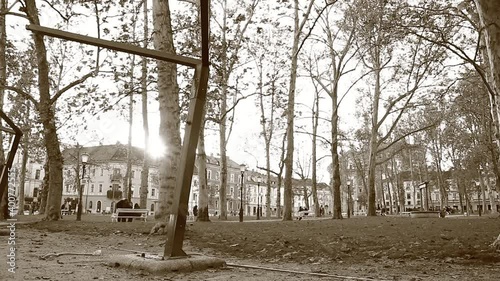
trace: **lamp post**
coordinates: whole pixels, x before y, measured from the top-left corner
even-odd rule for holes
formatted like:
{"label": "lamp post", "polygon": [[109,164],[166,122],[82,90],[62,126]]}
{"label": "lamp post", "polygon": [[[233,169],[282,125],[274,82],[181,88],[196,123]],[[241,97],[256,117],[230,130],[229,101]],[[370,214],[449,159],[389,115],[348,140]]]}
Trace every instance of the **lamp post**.
{"label": "lamp post", "polygon": [[246,168],[245,164],[241,164],[240,167],[241,176],[240,195],[240,201],[239,218],[239,222],[243,222],[243,197],[244,179],[244,173],[246,169]]}
{"label": "lamp post", "polygon": [[482,214],[481,196],[481,190],[478,190],[478,213],[480,217]]}
{"label": "lamp post", "polygon": [[81,220],[82,208],[83,188],[84,187],[83,182],[84,179],[86,166],[85,166],[88,160],[89,156],[87,153],[82,153],[80,157],[81,157],[82,167],[82,176],[81,178],[82,182],[78,188],[79,188],[79,198],[78,202],[77,219],[75,220],[79,221]]}
{"label": "lamp post", "polygon": [[260,183],[262,179],[260,175],[257,178],[257,183],[258,187],[257,194],[257,218],[255,219],[260,220],[261,215],[260,210]]}
{"label": "lamp post", "polygon": [[351,212],[351,189],[350,191],[351,183],[351,179],[347,180],[347,194],[348,192],[347,201],[347,217],[350,218]]}

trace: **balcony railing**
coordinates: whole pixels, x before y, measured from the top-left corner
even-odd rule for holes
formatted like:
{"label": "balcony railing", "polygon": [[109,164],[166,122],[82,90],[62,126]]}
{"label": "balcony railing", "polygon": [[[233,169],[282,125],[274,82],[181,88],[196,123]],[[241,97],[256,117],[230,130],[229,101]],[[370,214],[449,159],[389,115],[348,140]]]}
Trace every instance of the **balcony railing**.
{"label": "balcony railing", "polygon": [[116,181],[122,181],[123,179],[123,175],[119,174],[113,174],[111,175],[110,176],[110,180],[111,182]]}

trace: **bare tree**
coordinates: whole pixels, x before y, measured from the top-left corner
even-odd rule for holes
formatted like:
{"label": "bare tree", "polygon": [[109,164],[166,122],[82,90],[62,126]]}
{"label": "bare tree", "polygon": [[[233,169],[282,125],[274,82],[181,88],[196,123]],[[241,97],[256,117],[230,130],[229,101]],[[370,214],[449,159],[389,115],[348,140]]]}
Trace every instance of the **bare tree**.
{"label": "bare tree", "polygon": [[[174,194],[173,193],[175,186],[177,171],[180,159],[181,142],[180,131],[180,119],[179,88],[177,80],[177,68],[176,64],[162,61],[158,61],[158,86],[160,109],[160,135],[164,143],[167,148],[166,153],[163,157],[159,168],[160,172],[159,205],[158,210],[155,214],[156,219],[166,220],[171,212],[171,207]],[[173,54],[175,53],[173,38],[170,9],[168,1],[153,0],[153,21],[154,25],[153,36],[155,49]]]}
{"label": "bare tree", "polygon": [[[443,57],[443,52],[438,46],[431,44],[426,44],[422,39],[418,39],[408,36],[404,29],[398,28],[398,24],[395,19],[405,18],[398,14],[402,8],[396,3],[389,3],[382,0],[373,2],[361,0],[357,5],[363,9],[358,12],[360,23],[367,23],[362,24],[357,35],[357,42],[367,48],[360,57],[363,63],[372,73],[373,85],[371,101],[371,127],[368,175],[368,216],[376,216],[376,203],[375,180],[376,168],[379,163],[378,155],[408,135],[427,128],[417,128],[398,136],[393,136],[400,120],[415,96],[422,88],[430,86],[428,79],[441,71],[436,67]],[[403,44],[412,44],[412,48],[405,47],[409,51],[402,57],[393,51],[397,46]],[[394,88],[398,88],[398,92],[391,92],[388,88],[389,83]],[[383,97],[389,95],[387,102],[381,104]],[[388,124],[384,132],[382,128]],[[388,143],[389,138],[394,141]]]}
{"label": "bare tree", "polygon": [[[216,112],[211,113],[212,118],[206,119],[214,122],[218,125],[219,129],[220,169],[220,186],[219,193],[220,219],[227,220],[227,204],[226,200],[227,192],[227,145],[231,131],[231,127],[228,128],[228,120],[232,127],[232,118],[227,117],[234,108],[228,105],[228,100],[237,100],[234,98],[237,93],[238,85],[231,87],[231,76],[235,74],[235,69],[239,60],[241,50],[244,46],[244,42],[248,27],[252,22],[253,17],[260,0],[253,0],[247,4],[243,1],[238,1],[237,7],[229,5],[227,0],[218,0],[215,4],[220,6],[221,10],[221,18],[215,17],[215,21],[220,30],[220,34],[213,46],[218,45],[218,48],[211,48],[218,53],[213,55],[219,58],[219,63],[214,63],[213,67],[218,90],[213,94],[217,93]],[[240,12],[236,12],[240,8],[245,9]],[[231,88],[236,90],[231,94]],[[236,26],[231,25],[232,21]]]}
{"label": "bare tree", "polygon": [[[340,190],[341,182],[338,151],[339,141],[338,135],[339,135],[338,123],[339,115],[339,108],[342,101],[347,92],[345,92],[343,96],[339,97],[339,86],[342,77],[354,70],[348,67],[352,59],[357,52],[357,48],[354,44],[355,22],[355,12],[353,8],[347,5],[342,8],[344,15],[340,21],[334,21],[331,17],[334,9],[328,9],[319,20],[322,28],[322,37],[315,39],[322,43],[325,48],[325,52],[322,56],[328,61],[328,67],[324,70],[318,66],[317,59],[315,64],[309,70],[310,75],[314,83],[320,86],[320,88],[330,96],[331,100],[331,115],[330,119],[331,127],[330,151],[332,156],[332,179],[331,179],[333,194],[333,219],[342,219],[341,204],[341,194]],[[347,89],[348,92],[356,82]]]}
{"label": "bare tree", "polygon": [[[149,170],[150,164],[149,157],[149,139],[148,104],[148,91],[147,87],[148,67],[147,69],[148,59],[145,57],[143,57],[141,63],[141,95],[142,101],[141,105],[142,111],[142,119],[144,134],[144,146],[143,161],[141,173],[140,198],[140,207],[144,209],[148,209],[147,202],[148,188]],[[149,41],[148,12],[148,8],[147,1],[143,1],[143,48],[147,48]]]}
{"label": "bare tree", "polygon": [[[31,95],[18,88],[7,86],[3,86],[7,89],[13,91],[31,101],[35,106],[40,118],[44,131],[44,137],[45,147],[47,151],[48,171],[50,180],[48,188],[48,197],[47,201],[48,207],[45,218],[48,220],[58,220],[60,217],[60,209],[62,197],[62,157],[55,119],[55,105],[60,96],[74,87],[82,83],[94,75],[94,70],[68,84],[64,87],[60,88],[51,96],[51,81],[49,77],[50,73],[49,63],[47,59],[47,55],[46,46],[42,35],[38,33],[33,33],[33,38],[37,63],[39,97],[36,99]],[[25,14],[30,24],[40,25],[37,7],[34,1],[28,0],[26,1],[19,1]]]}

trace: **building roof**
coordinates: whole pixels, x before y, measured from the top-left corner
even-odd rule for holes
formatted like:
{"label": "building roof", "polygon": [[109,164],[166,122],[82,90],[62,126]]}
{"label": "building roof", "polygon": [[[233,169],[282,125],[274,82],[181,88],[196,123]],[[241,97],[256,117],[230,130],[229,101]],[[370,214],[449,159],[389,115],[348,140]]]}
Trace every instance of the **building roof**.
{"label": "building roof", "polygon": [[[89,156],[89,162],[92,163],[115,162],[127,162],[127,145],[118,143],[113,145],[103,145],[87,147],[75,148],[70,148],[63,151],[63,155],[64,163],[67,164],[75,163],[77,160],[78,154],[87,153]],[[144,158],[144,149],[137,147],[132,147],[131,152],[131,157],[133,162],[142,162]],[[155,162],[151,157],[149,160]]]}

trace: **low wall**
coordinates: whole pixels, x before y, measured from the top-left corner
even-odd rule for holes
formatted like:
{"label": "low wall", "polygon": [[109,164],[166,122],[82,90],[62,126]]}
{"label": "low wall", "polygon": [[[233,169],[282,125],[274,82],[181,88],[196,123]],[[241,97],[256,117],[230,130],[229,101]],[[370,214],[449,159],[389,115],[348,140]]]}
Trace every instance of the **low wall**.
{"label": "low wall", "polygon": [[410,217],[413,218],[439,218],[440,216],[440,212],[438,211],[411,211],[410,213]]}

